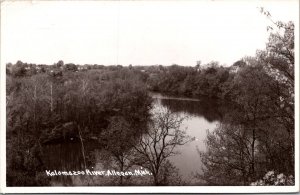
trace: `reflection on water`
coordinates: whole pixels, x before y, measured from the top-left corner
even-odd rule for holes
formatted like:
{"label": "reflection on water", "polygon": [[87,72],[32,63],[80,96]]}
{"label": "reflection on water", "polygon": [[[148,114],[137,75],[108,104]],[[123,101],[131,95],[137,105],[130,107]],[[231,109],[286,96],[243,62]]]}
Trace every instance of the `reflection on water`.
{"label": "reflection on water", "polygon": [[156,96],[155,101],[155,105],[158,105],[169,108],[172,112],[176,112],[187,117],[183,122],[182,129],[185,129],[187,134],[192,137],[195,137],[195,140],[182,146],[177,149],[180,153],[180,154],[172,157],[171,160],[179,170],[180,173],[185,180],[192,184],[195,182],[193,177],[193,173],[201,172],[201,162],[198,153],[197,149],[204,151],[205,147],[204,141],[206,137],[208,130],[212,131],[218,124],[222,116],[218,109],[218,105],[214,102],[207,100],[198,100],[182,98],[171,98],[169,99],[164,97],[162,98]]}
{"label": "reflection on water", "polygon": [[[171,157],[170,160],[179,170],[179,174],[183,177],[183,179],[193,185],[193,180],[192,173],[201,172],[201,162],[197,151],[197,147],[201,151],[205,150],[205,146],[204,142],[208,130],[212,131],[218,124],[222,117],[218,104],[215,102],[203,99],[180,98],[163,96],[159,94],[152,94],[154,101],[154,107],[161,106],[166,107],[172,111],[189,117],[187,117],[183,122],[181,126],[190,137],[195,137],[195,140],[185,145],[177,147],[177,151],[181,153]],[[77,142],[70,142],[46,146],[44,151],[45,157],[45,162],[47,169],[54,170],[84,170],[83,158],[81,144]],[[107,169],[117,169],[113,158],[106,153],[101,147],[97,147],[97,143],[85,143],[85,149],[87,168],[92,170]],[[57,177],[53,178],[52,185],[119,185],[119,178],[113,177],[99,177],[95,178],[77,177],[69,177]],[[142,178],[136,178],[127,185],[145,185]]]}
{"label": "reflection on water", "polygon": [[51,170],[80,170],[85,167],[84,166],[83,159],[81,151],[81,147],[80,143],[76,142],[68,142],[64,143],[50,145],[46,145],[43,152],[44,152],[44,157],[45,161],[47,164],[47,168]]}
{"label": "reflection on water", "polygon": [[[51,171],[58,170],[56,171],[75,170],[81,170],[84,168],[83,159],[81,152],[80,143],[76,142],[68,142],[64,143],[50,145],[46,145],[43,150],[43,154],[44,154],[43,158],[46,165],[46,170]],[[72,179],[71,177],[63,176],[65,177],[59,176],[55,176],[52,180],[52,185],[64,185],[68,186],[73,185]]]}
{"label": "reflection on water", "polygon": [[219,112],[217,108],[218,106],[215,102],[211,102],[208,100],[195,101],[178,99],[160,99],[162,105],[169,108],[171,111],[176,112],[183,112],[189,115],[189,116],[202,117],[209,122],[212,122],[220,120],[222,116],[220,112]]}

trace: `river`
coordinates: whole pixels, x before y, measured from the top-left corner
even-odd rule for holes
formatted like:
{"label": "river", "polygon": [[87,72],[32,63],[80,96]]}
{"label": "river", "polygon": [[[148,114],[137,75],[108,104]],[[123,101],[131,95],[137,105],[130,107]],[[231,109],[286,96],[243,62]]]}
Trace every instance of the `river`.
{"label": "river", "polygon": [[178,155],[171,157],[171,161],[179,170],[180,175],[182,176],[184,180],[192,184],[197,182],[194,178],[194,173],[201,173],[201,163],[199,155],[198,150],[202,151],[206,150],[205,142],[207,131],[213,131],[219,123],[222,116],[218,109],[218,105],[213,101],[208,100],[210,99],[197,99],[181,97],[167,96],[159,94],[152,94],[152,97],[155,99],[154,104],[157,106],[162,106],[168,108],[173,112],[177,112],[181,115],[186,117],[181,126],[181,129],[185,130],[188,135],[196,139],[184,145],[177,148],[177,151],[180,151]]}
{"label": "river", "polygon": [[[176,166],[183,180],[192,185],[198,183],[194,178],[194,173],[201,173],[201,162],[198,150],[202,151],[206,150],[205,142],[207,131],[213,131],[219,123],[222,117],[222,113],[218,110],[219,106],[216,102],[208,99],[197,99],[171,96],[161,95],[162,94],[151,93],[153,100],[153,109],[159,107],[168,108],[173,112],[186,117],[181,125],[181,129],[184,129],[189,136],[195,138],[194,140],[182,146],[179,146],[175,149],[180,153],[175,156],[170,157],[170,161]],[[66,143],[45,146],[45,161],[49,170],[77,170],[84,169],[84,164],[82,156],[81,144],[75,141]],[[90,165],[90,169],[102,169],[112,166],[110,162],[102,163],[103,159],[111,157],[105,155],[100,148],[90,143],[86,143],[85,146],[86,160],[86,164]],[[86,181],[79,179],[81,177],[74,178],[60,177],[62,178],[52,179],[52,185],[86,185]],[[102,180],[100,185],[110,185],[104,180]]]}

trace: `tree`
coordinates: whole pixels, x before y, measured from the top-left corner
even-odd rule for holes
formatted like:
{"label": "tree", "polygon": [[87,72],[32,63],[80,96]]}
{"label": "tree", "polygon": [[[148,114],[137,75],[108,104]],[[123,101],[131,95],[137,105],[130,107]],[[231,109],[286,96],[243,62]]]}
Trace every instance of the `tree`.
{"label": "tree", "polygon": [[7,75],[11,75],[13,66],[12,63],[7,63],[6,66],[6,73]]}
{"label": "tree", "polygon": [[59,60],[56,65],[57,68],[60,68],[64,66],[64,62],[61,60]]}
{"label": "tree", "polygon": [[[252,177],[254,180],[256,171],[255,154],[256,146],[259,138],[260,138],[262,131],[264,131],[268,128],[266,126],[262,126],[262,122],[266,123],[267,119],[275,113],[270,112],[271,104],[275,94],[271,91],[269,86],[272,84],[273,80],[263,70],[262,66],[258,66],[258,61],[253,60],[251,65],[243,68],[236,77],[234,81],[236,86],[240,93],[235,99],[235,101],[240,108],[243,117],[239,121],[245,128],[249,130],[249,134],[251,137],[251,171]],[[264,129],[261,128],[264,127]]]}
{"label": "tree", "polygon": [[167,109],[160,108],[159,111],[155,112],[152,121],[149,125],[148,131],[139,139],[137,145],[133,146],[138,154],[137,162],[142,166],[148,169],[152,172],[153,176],[153,185],[162,185],[164,178],[163,168],[168,162],[168,157],[178,154],[175,150],[176,147],[185,144],[191,140],[180,127],[184,119],[185,118],[173,113]]}
{"label": "tree", "polygon": [[[289,135],[289,141],[291,150],[289,151],[291,158],[291,163],[295,162],[294,161],[294,98],[295,91],[294,90],[294,65],[295,61],[294,56],[294,23],[292,22],[284,23],[279,21],[274,23],[270,17],[268,16],[274,25],[268,29],[272,29],[265,51],[259,51],[258,55],[266,71],[276,81],[276,85],[273,88],[277,94],[278,98],[278,103],[274,105],[276,105],[276,111],[281,117],[276,118],[279,123],[284,126],[287,131]],[[270,15],[267,11],[265,14]]]}
{"label": "tree", "polygon": [[74,71],[74,72],[78,70],[77,66],[76,65],[72,63],[69,63],[64,65],[64,70],[69,71]]}
{"label": "tree", "polygon": [[274,22],[271,17],[271,14],[262,7],[261,6],[260,11],[272,22],[272,26],[268,26],[267,29],[271,31],[268,42],[266,45],[266,50],[262,51],[258,51],[258,55],[265,63],[265,67],[272,76],[283,83],[287,83],[292,90],[293,91],[290,92],[294,94],[293,90],[294,86],[294,64],[295,60],[294,49],[294,43],[295,39],[294,34],[294,23],[291,21],[284,23],[280,21]]}
{"label": "tree", "polygon": [[201,161],[203,163],[202,170],[203,174],[197,174],[196,177],[206,182],[205,185],[244,185],[248,183],[249,178],[251,175],[251,164],[252,160],[251,147],[251,141],[247,137],[245,129],[241,126],[224,125],[224,123],[212,132],[208,132],[208,134],[205,142],[207,147],[207,151],[198,151],[200,155]]}
{"label": "tree", "polygon": [[26,71],[25,67],[26,68],[25,64],[21,61],[19,59],[16,64],[12,66],[12,75],[17,77],[21,77],[26,75]]}
{"label": "tree", "polygon": [[201,160],[205,168],[200,178],[204,180],[210,185],[245,185],[262,177],[266,170],[274,169],[285,174],[290,174],[293,169],[293,165],[290,152],[293,151],[290,145],[290,137],[288,127],[279,121],[287,118],[280,111],[280,97],[277,92],[277,81],[268,74],[261,64],[261,61],[256,58],[247,58],[247,66],[243,67],[235,76],[232,82],[233,95],[231,100],[234,101],[234,107],[223,116],[221,127],[215,130],[215,132],[208,135],[207,142],[208,150],[205,152],[200,152]]}
{"label": "tree", "polygon": [[195,69],[196,71],[200,71],[201,61],[199,59],[196,63]]}
{"label": "tree", "polygon": [[275,77],[282,82],[286,82],[292,89],[294,86],[294,22],[289,22],[285,24],[280,22],[277,23],[279,30],[274,33],[273,32],[270,34],[269,41],[266,46],[266,50],[258,53],[261,58],[266,64],[266,68],[271,75]]}
{"label": "tree", "polygon": [[294,89],[293,32],[293,24],[276,23],[283,32],[274,33],[270,35],[269,42],[265,51],[259,51],[255,57],[245,57],[239,71],[235,73],[229,87],[230,91],[230,100],[234,102],[234,107],[223,116],[221,128],[216,129],[214,133],[210,133],[207,140],[208,150],[205,152],[200,152],[201,160],[204,166],[203,174],[198,176],[209,184],[216,185],[247,185],[263,177],[267,170],[271,170],[288,175],[294,175]]}
{"label": "tree", "polygon": [[245,60],[240,60],[236,61],[235,63],[233,63],[232,67],[240,68],[246,66],[246,62],[243,61]]}
{"label": "tree", "polygon": [[[133,140],[135,132],[133,130],[130,126],[130,125],[123,117],[117,116],[113,116],[115,117],[112,117],[109,125],[108,128],[104,131],[102,136],[107,138],[106,149],[109,153],[109,157],[105,156],[104,155],[106,162],[109,158],[113,159],[109,162],[111,167],[113,167],[122,172],[128,171],[134,164],[134,157],[132,149]],[[119,185],[124,185],[124,176],[120,176],[119,183]],[[130,176],[129,177],[125,177],[125,179],[129,178]]]}

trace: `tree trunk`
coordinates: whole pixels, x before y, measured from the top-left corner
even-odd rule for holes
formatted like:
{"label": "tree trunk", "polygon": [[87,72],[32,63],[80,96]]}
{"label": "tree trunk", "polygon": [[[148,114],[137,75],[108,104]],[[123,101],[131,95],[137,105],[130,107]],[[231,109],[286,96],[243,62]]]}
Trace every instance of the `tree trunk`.
{"label": "tree trunk", "polygon": [[[120,169],[122,173],[124,168],[124,163],[122,160],[121,165]],[[120,179],[120,185],[123,185],[123,177],[121,174]],[[123,158],[122,159],[123,161]]]}
{"label": "tree trunk", "polygon": [[51,82],[50,89],[50,110],[52,114],[53,111],[53,86]]}
{"label": "tree trunk", "polygon": [[252,139],[251,148],[252,158],[251,167],[252,179],[254,179],[255,173],[255,139],[256,141],[255,133],[255,128],[253,128],[252,131]]}
{"label": "tree trunk", "polygon": [[158,178],[158,174],[157,173],[153,173],[154,183],[155,186],[158,186],[159,185]]}
{"label": "tree trunk", "polygon": [[85,170],[87,168],[86,164],[85,155],[84,148],[83,139],[82,139],[80,127],[78,125],[78,131],[79,137],[81,141],[81,145],[82,153],[84,162]]}
{"label": "tree trunk", "polygon": [[36,134],[36,105],[37,95],[36,86],[35,84],[34,91],[34,130]]}

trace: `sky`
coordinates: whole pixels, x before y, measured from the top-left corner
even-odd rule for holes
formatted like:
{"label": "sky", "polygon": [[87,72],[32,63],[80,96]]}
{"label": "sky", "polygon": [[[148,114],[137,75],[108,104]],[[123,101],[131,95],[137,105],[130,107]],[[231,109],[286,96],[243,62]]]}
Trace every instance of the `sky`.
{"label": "sky", "polygon": [[5,1],[1,3],[1,65],[10,62],[14,63],[18,60],[29,63],[46,64],[52,64],[62,59],[65,63],[86,64],[101,64],[106,65],[121,64],[126,66],[130,64],[135,65],[153,65],[157,64],[168,65],[174,64],[194,66],[199,59],[202,63],[217,61],[225,65],[230,65],[245,56],[254,56],[257,49],[264,49],[268,38],[267,26],[271,24],[270,20],[260,13],[258,7],[262,6],[270,12],[274,21],[295,21],[298,17],[298,0],[262,0],[258,1],[228,0],[203,0],[193,1],[188,1]]}

